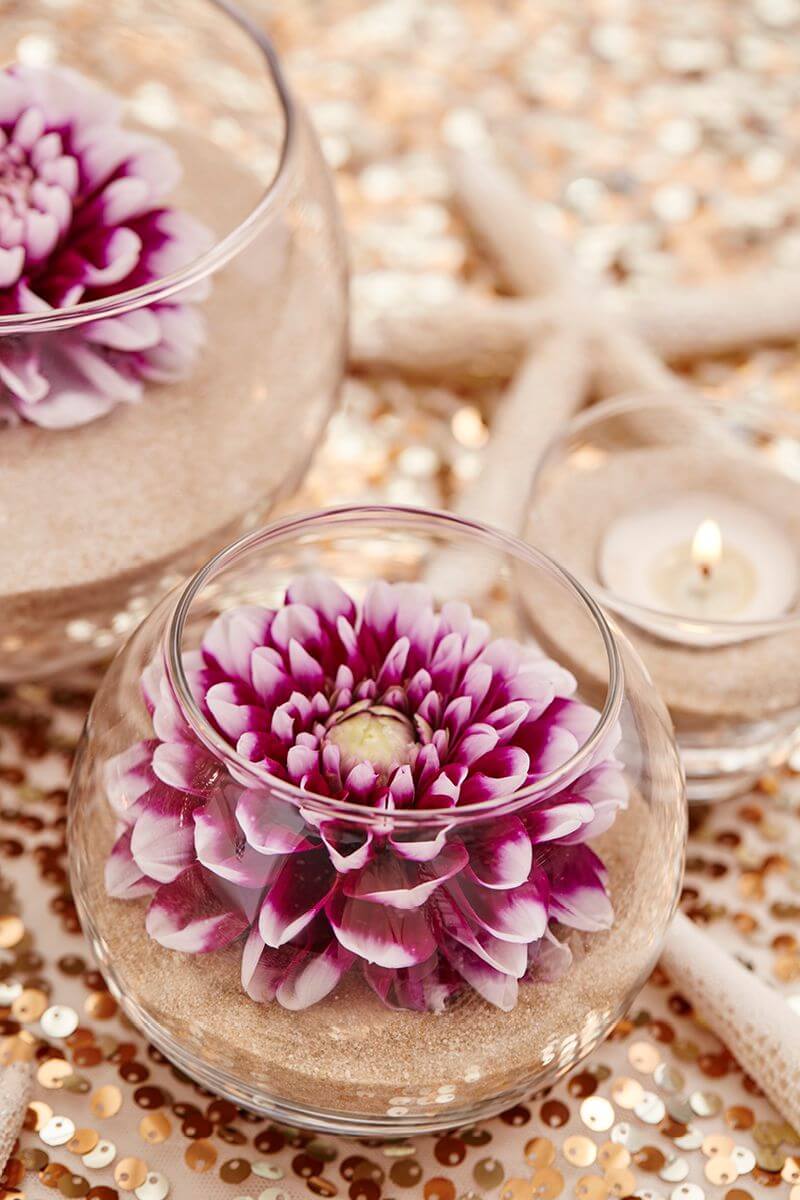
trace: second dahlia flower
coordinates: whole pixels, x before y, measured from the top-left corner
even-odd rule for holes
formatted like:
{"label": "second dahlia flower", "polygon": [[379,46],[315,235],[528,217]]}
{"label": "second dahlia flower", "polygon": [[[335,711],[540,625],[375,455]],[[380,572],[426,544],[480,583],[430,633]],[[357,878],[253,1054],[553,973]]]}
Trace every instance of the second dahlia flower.
{"label": "second dahlia flower", "polygon": [[[570,958],[560,930],[602,931],[613,921],[604,865],[587,843],[610,827],[628,797],[621,766],[614,757],[615,732],[573,771],[567,765],[598,724],[599,713],[574,698],[575,679],[536,649],[498,638],[463,603],[447,602],[439,611],[424,586],[375,582],[358,603],[327,576],[307,575],[293,581],[280,608],[241,607],[222,614],[207,630],[198,651],[185,655],[186,673],[203,718],[230,749],[223,762],[201,743],[179,708],[159,663],[149,668],[143,682],[154,735],[110,761],[106,786],[121,825],[106,871],[106,889],[118,898],[150,897],[145,928],[162,946],[190,953],[205,953],[242,941],[242,985],[253,999],[301,1009],[328,995],[347,972],[359,972],[386,1005],[439,1012],[468,988],[503,1010],[515,1006],[520,982],[556,976]],[[557,782],[511,799],[560,767]]]}
{"label": "second dahlia flower", "polygon": [[[193,260],[210,245],[210,233],[191,217],[164,203],[180,178],[180,166],[172,149],[160,140],[121,126],[121,102],[66,68],[15,65],[0,71],[0,316],[40,316],[118,295],[169,275]],[[184,295],[57,331],[0,335],[0,419],[24,420],[50,428],[74,427],[104,415],[118,404],[140,401],[146,380],[167,381],[183,374],[193,363],[203,336],[201,317]]]}

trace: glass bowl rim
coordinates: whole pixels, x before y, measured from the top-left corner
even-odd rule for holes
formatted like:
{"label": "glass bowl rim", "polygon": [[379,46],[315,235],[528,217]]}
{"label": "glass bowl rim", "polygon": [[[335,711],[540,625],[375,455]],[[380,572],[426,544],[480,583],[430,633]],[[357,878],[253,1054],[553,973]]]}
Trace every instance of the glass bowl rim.
{"label": "glass bowl rim", "polygon": [[273,217],[287,187],[297,149],[298,112],[276,51],[270,39],[233,0],[201,0],[239,26],[263,60],[278,100],[283,122],[282,140],[274,173],[255,205],[237,225],[213,244],[209,249],[181,268],[142,285],[105,298],[38,313],[0,315],[0,336],[51,332],[75,327],[92,321],[126,313],[160,302],[202,281],[217,271],[246,247],[264,225]]}
{"label": "glass bowl rim", "polygon": [[624,673],[616,635],[599,605],[583,585],[551,557],[508,533],[443,510],[403,505],[350,505],[346,504],[292,515],[241,537],[213,556],[183,587],[169,615],[164,641],[164,665],[169,685],[186,722],[207,749],[239,778],[249,778],[297,807],[364,826],[380,825],[388,815],[355,803],[304,790],[241,758],[233,747],[215,731],[196,704],[185,673],[182,656],[182,635],[192,604],[208,582],[243,555],[306,530],[349,523],[353,528],[379,522],[393,521],[458,533],[506,552],[510,556],[546,572],[561,582],[586,611],[600,634],[608,662],[608,683],[600,719],[589,737],[566,762],[529,785],[505,796],[450,809],[398,809],[391,812],[392,827],[415,829],[454,825],[510,813],[550,794],[562,779],[575,779],[577,768],[587,761],[619,718],[624,692]]}
{"label": "glass bowl rim", "polygon": [[[681,410],[705,417],[710,423],[729,424],[738,417],[754,428],[774,432],[778,422],[788,427],[788,434],[800,445],[800,414],[784,408],[768,408],[738,399],[729,401],[703,397],[699,399],[678,384],[674,391],[661,394],[626,393],[592,404],[573,418],[548,444],[533,475],[526,511],[529,517],[543,475],[573,436],[607,419],[629,412],[663,409]],[[680,632],[685,631],[687,647],[700,650],[795,630],[800,626],[800,606],[783,616],[758,620],[710,619],[701,621],[669,611],[643,605],[626,599],[605,586],[598,577],[583,582],[605,607],[616,615],[635,622],[638,617],[649,622],[652,630],[657,623],[670,632],[670,640],[681,641]],[[698,640],[704,635],[719,637],[719,642],[709,641],[707,648]],[[773,466],[775,473],[791,479],[795,477]],[[749,452],[742,446],[740,451],[745,458]],[[800,472],[795,481],[800,489]],[[717,452],[722,456],[725,452],[724,447]]]}

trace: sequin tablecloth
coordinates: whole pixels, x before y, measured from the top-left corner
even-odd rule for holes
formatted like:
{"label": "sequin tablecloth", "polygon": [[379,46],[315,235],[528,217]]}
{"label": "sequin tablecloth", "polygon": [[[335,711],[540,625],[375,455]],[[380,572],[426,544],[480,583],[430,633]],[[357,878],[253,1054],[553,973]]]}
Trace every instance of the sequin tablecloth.
{"label": "sequin tablecloth", "polygon": [[[256,1118],[194,1086],[128,1025],[91,961],[69,892],[64,834],[67,773],[91,690],[26,686],[0,701],[0,859],[0,1060],[33,1059],[37,1081],[20,1143],[6,1169],[3,1197],[85,1196],[105,1200],[131,1193],[141,1200],[203,1196],[211,1200],[299,1200],[311,1196],[393,1200],[551,1200],[562,1193],[585,1200],[632,1196],[693,1200],[719,1195],[729,1200],[758,1200],[765,1189],[800,1200],[800,1133],[785,1124],[659,969],[609,1041],[559,1085],[490,1121],[442,1135],[385,1144],[312,1136]],[[742,960],[781,989],[800,1017],[800,950],[797,933],[800,910],[800,777],[765,780],[759,794],[717,807],[693,831],[683,904]]]}
{"label": "sequin tablecloth", "polygon": [[[451,205],[442,150],[498,148],[546,203],[553,234],[566,238],[583,267],[634,286],[699,279],[749,264],[800,264],[797,216],[800,187],[800,5],[797,0],[701,0],[675,5],[629,0],[304,0],[278,5],[251,2],[249,7],[269,26],[318,127],[349,225],[356,305],[443,300],[465,287],[491,293],[496,283]],[[0,698],[0,1059],[34,1058],[36,1087],[20,1144],[6,1171],[2,1196],[55,1196],[299,1200],[315,1195],[363,1200],[549,1200],[561,1194],[587,1200],[637,1195],[646,1200],[756,1200],[767,1195],[800,1200],[800,1135],[782,1121],[665,976],[657,971],[611,1039],[552,1091],[475,1128],[386,1145],[311,1137],[246,1115],[183,1079],[122,1020],[88,956],[69,892],[65,858],[65,789],[71,754],[92,692],[92,678],[50,688],[24,686]],[[494,385],[467,392],[393,378],[350,378],[343,405],[297,505],[360,499],[445,505],[477,471],[495,396]],[[800,1016],[800,777],[767,778],[755,795],[716,807],[693,829],[683,904],[723,945],[782,992]],[[797,404],[800,370],[796,346],[688,365],[693,381],[710,392]]]}

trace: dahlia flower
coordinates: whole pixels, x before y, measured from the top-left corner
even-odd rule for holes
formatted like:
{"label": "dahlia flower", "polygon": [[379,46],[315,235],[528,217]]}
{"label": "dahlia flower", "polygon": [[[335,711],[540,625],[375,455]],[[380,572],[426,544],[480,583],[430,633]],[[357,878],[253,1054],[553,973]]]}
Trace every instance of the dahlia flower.
{"label": "dahlia flower", "polygon": [[[0,316],[34,316],[107,298],[164,277],[197,257],[209,245],[209,233],[196,221],[162,202],[180,178],[180,166],[167,144],[120,126],[121,103],[71,70],[15,65],[0,71]],[[185,299],[175,298],[59,331],[0,336],[0,417],[7,421],[25,420],[53,429],[83,424],[109,412],[116,404],[140,401],[144,380],[169,381],[189,369],[204,333],[198,311]]]}
{"label": "dahlia flower", "polygon": [[[586,843],[607,829],[628,798],[621,765],[613,756],[617,729],[571,772],[567,764],[598,723],[598,712],[575,699],[573,676],[535,649],[499,638],[462,603],[448,602],[438,611],[424,586],[374,582],[359,604],[329,577],[311,574],[293,580],[277,610],[247,605],[224,613],[206,631],[199,650],[185,654],[186,676],[202,715],[233,752],[224,764],[201,743],[181,713],[160,664],[149,666],[142,683],[154,733],[108,763],[106,792],[121,824],[105,870],[107,891],[120,899],[150,896],[145,930],[163,946],[188,953],[212,952],[241,939],[242,986],[253,999],[301,1009],[329,994],[346,972],[358,971],[386,1005],[439,1012],[467,988],[504,1010],[515,1006],[520,981],[554,977],[569,961],[570,951],[555,932],[562,927],[591,933],[609,928],[613,916],[603,863]],[[515,794],[562,766],[558,782],[509,805]],[[496,811],[465,821],[468,807],[487,802]]]}

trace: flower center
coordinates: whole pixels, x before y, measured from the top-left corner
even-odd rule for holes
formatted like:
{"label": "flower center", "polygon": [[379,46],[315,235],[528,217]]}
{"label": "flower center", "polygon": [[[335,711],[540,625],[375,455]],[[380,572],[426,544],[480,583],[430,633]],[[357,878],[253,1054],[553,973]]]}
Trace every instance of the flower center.
{"label": "flower center", "polygon": [[326,733],[326,740],[338,746],[340,751],[342,770],[346,773],[359,763],[367,762],[385,783],[396,768],[411,761],[416,742],[411,722],[402,714],[387,706],[375,705],[370,707],[354,706],[339,715]]}

